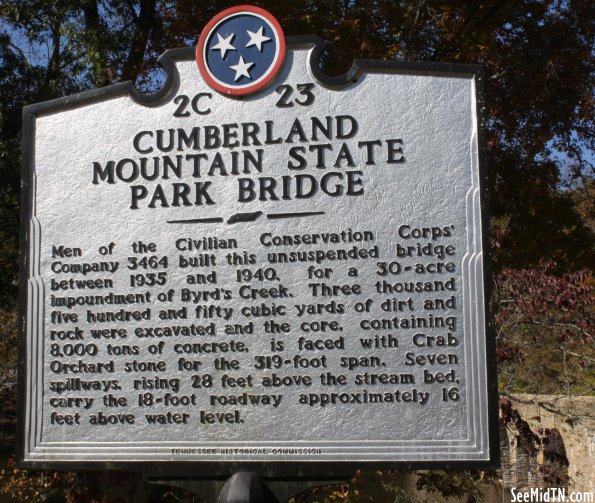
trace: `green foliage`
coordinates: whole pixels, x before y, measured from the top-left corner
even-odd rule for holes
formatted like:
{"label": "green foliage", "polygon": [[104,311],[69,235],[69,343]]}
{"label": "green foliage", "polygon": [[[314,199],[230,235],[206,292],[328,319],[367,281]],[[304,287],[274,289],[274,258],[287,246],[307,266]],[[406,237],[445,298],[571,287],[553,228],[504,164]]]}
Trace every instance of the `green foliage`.
{"label": "green foliage", "polygon": [[486,488],[496,483],[496,474],[491,472],[443,470],[419,471],[418,472],[389,470],[371,472],[358,470],[352,479],[343,484],[331,486],[325,486],[308,491],[292,499],[289,503],[430,503],[442,501],[446,498],[463,498],[470,503],[480,501]]}
{"label": "green foliage", "polygon": [[495,474],[486,472],[453,471],[433,470],[435,471],[420,472],[417,482],[417,489],[432,493],[439,494],[445,498],[455,497],[456,498],[461,498],[465,497],[469,503],[475,502],[481,500],[482,490],[486,485],[494,483],[496,479]]}
{"label": "green foliage", "polygon": [[7,495],[22,503],[205,503],[202,499],[186,490],[163,485],[149,484],[140,472],[56,472],[23,470],[15,467],[12,459],[8,467],[0,471],[0,495]]}
{"label": "green foliage", "polygon": [[542,262],[541,269],[518,270],[506,269],[496,276],[495,300],[496,312],[496,338],[500,385],[502,390],[512,392],[555,394],[593,394],[595,390],[595,350],[593,328],[594,303],[592,275],[586,271],[558,276],[553,274],[554,264]]}
{"label": "green foliage", "polygon": [[16,313],[13,311],[7,312],[0,309],[0,450],[14,445],[14,437],[16,418],[16,389],[17,375],[16,371],[17,357],[16,353],[17,341],[17,330]]}

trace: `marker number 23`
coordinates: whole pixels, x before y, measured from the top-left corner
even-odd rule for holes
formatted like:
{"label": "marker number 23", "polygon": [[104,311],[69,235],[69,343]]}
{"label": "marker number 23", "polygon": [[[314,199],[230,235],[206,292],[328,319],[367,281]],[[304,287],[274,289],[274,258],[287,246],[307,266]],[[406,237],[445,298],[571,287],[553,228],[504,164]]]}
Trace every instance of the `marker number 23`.
{"label": "marker number 23", "polygon": [[294,107],[294,103],[303,106],[309,106],[314,102],[315,96],[312,91],[315,86],[313,83],[306,83],[302,84],[297,84],[296,89],[299,96],[294,99],[291,98],[295,91],[291,85],[284,84],[277,87],[276,92],[281,95],[276,104],[277,107],[284,108]]}

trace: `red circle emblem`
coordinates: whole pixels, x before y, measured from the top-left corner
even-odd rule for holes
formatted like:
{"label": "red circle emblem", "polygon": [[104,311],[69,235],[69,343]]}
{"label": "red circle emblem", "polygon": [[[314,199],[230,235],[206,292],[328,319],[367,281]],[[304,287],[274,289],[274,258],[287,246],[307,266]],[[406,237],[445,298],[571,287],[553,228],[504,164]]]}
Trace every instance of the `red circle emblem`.
{"label": "red circle emblem", "polygon": [[223,94],[241,96],[254,93],[268,86],[277,75],[283,64],[286,52],[285,38],[279,22],[268,12],[255,6],[241,5],[224,10],[213,18],[202,30],[196,49],[196,58],[200,73],[210,87]]}

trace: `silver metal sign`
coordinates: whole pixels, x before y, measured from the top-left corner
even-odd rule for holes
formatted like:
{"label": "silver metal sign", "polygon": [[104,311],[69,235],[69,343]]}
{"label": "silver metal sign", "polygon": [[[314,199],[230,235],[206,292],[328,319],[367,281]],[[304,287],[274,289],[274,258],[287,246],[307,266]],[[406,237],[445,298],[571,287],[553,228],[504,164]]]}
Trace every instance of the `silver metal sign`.
{"label": "silver metal sign", "polygon": [[231,97],[210,87],[198,71],[193,50],[172,50],[160,58],[169,78],[157,96],[141,96],[127,83],[25,108],[24,238],[22,284],[21,461],[28,466],[51,466],[66,463],[196,462],[305,463],[327,462],[490,465],[494,454],[493,363],[487,340],[486,240],[480,163],[477,67],[360,62],[343,78],[326,78],[318,69],[319,40],[312,38],[288,39],[284,65],[270,83],[247,97]]}

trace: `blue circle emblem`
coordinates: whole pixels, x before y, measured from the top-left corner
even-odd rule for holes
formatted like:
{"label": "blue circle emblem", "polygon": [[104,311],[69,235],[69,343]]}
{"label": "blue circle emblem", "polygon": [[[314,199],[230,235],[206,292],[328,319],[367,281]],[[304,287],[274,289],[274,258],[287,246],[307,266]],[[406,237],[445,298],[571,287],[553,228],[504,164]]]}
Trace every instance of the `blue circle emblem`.
{"label": "blue circle emblem", "polygon": [[277,20],[264,10],[253,6],[238,6],[222,12],[207,24],[200,37],[196,52],[198,66],[204,79],[211,87],[224,94],[241,95],[253,93],[267,86],[276,75],[281,67],[285,56],[285,42],[283,33]]}

